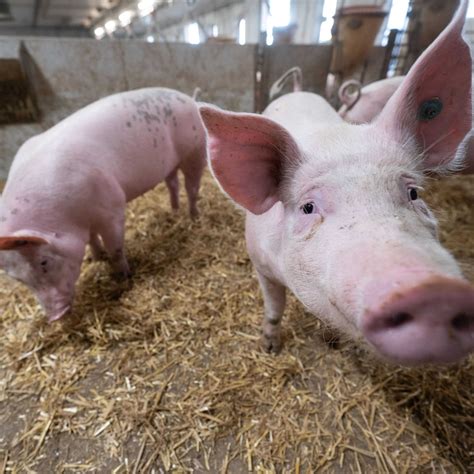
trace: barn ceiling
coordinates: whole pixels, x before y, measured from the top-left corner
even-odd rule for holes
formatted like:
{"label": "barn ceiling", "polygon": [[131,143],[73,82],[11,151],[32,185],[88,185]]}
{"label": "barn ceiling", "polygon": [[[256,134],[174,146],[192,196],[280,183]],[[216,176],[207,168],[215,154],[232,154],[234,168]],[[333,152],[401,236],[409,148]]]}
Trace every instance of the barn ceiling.
{"label": "barn ceiling", "polygon": [[7,0],[0,3],[7,3],[10,7],[11,19],[7,21],[2,21],[1,26],[33,27],[56,26],[73,26],[71,27],[83,26],[97,18],[103,15],[105,11],[118,5],[121,0]]}

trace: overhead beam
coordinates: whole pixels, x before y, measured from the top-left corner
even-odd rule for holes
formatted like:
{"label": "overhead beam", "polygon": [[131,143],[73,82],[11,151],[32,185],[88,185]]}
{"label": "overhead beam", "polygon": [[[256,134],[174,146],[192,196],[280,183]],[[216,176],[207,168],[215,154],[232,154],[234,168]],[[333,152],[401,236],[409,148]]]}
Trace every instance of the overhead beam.
{"label": "overhead beam", "polygon": [[[194,18],[236,4],[242,3],[246,0],[195,0],[194,4],[190,1],[188,6],[188,0],[175,0],[171,5],[163,4],[158,5],[157,9],[153,14],[156,20],[156,26],[161,30],[182,22],[186,18]],[[128,2],[121,2],[118,6],[106,11],[103,15],[94,21],[93,27],[99,24],[103,24],[108,18],[116,18],[121,10],[135,7],[137,3],[136,1],[130,1]]]}
{"label": "overhead beam", "polygon": [[195,4],[189,7],[185,1],[172,4],[172,6],[158,10],[155,16],[156,20],[156,24],[159,29],[164,29],[180,23],[187,18],[192,19],[236,4],[241,4],[245,0],[196,0]]}

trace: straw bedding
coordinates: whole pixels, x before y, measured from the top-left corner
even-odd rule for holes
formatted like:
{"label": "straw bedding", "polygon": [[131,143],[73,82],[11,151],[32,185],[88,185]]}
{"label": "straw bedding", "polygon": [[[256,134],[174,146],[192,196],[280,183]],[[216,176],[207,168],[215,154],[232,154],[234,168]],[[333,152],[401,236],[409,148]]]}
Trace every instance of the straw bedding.
{"label": "straw bedding", "polygon": [[[128,282],[113,281],[106,263],[84,262],[73,314],[62,322],[48,325],[28,289],[0,274],[0,474],[7,472],[232,472],[474,472],[474,443],[473,358],[455,367],[428,369],[404,369],[383,365],[348,340],[333,345],[325,341],[326,330],[316,318],[306,313],[294,298],[290,298],[283,324],[285,347],[278,357],[262,353],[259,344],[262,300],[243,239],[243,216],[222,195],[206,173],[200,197],[201,218],[193,223],[183,208],[176,216],[170,211],[166,189],[163,185],[132,203],[128,209],[127,250],[135,276]],[[474,281],[474,177],[454,177],[432,184],[427,197],[441,219],[442,240],[461,262],[467,276]]]}

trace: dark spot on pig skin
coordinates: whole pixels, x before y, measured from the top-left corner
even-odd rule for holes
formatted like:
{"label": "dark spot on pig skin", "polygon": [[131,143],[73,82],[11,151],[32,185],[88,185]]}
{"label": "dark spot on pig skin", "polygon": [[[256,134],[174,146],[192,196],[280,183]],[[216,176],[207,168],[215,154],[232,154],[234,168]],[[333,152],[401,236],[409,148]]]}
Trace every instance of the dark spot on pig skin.
{"label": "dark spot on pig skin", "polygon": [[127,121],[129,122],[126,123],[127,127],[131,127],[131,122]]}
{"label": "dark spot on pig skin", "polygon": [[153,140],[153,144],[154,148],[157,148],[157,141],[155,137]]}
{"label": "dark spot on pig skin", "polygon": [[3,216],[0,217],[0,222],[6,222],[7,218]]}
{"label": "dark spot on pig skin", "polygon": [[176,97],[176,99],[180,102],[184,104],[185,102],[185,100],[180,97]]}
{"label": "dark spot on pig skin", "polygon": [[11,214],[14,215],[18,214],[18,212],[19,212],[17,208],[15,208],[11,210]]}
{"label": "dark spot on pig skin", "polygon": [[163,108],[166,119],[167,118],[171,116],[173,112],[171,107],[169,103],[168,102],[164,108]]}
{"label": "dark spot on pig skin", "polygon": [[194,131],[196,131],[196,127],[194,124],[192,127],[193,132]]}

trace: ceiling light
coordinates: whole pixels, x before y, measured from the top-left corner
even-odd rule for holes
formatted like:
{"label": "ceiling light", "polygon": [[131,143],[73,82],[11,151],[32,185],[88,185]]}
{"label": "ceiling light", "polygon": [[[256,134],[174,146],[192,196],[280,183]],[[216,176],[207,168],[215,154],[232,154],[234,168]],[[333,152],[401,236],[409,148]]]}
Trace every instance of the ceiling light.
{"label": "ceiling light", "polygon": [[153,0],[142,0],[137,4],[140,16],[146,16],[153,12],[155,5],[155,1]]}
{"label": "ceiling light", "polygon": [[102,39],[105,34],[105,28],[103,27],[98,27],[94,29],[94,34],[97,39]]}
{"label": "ceiling light", "polygon": [[118,17],[119,20],[122,26],[126,26],[130,24],[134,16],[134,12],[130,11],[132,10],[127,10],[122,12],[121,12]]}
{"label": "ceiling light", "polygon": [[116,30],[117,26],[117,22],[114,20],[110,20],[106,22],[104,26],[108,34],[111,34]]}

